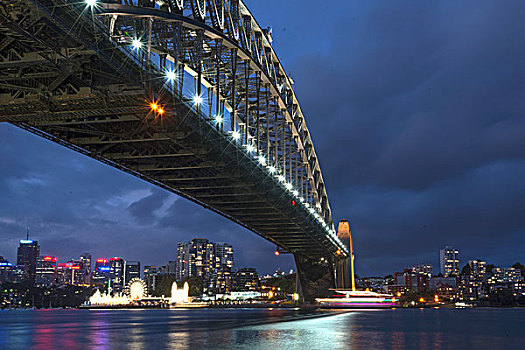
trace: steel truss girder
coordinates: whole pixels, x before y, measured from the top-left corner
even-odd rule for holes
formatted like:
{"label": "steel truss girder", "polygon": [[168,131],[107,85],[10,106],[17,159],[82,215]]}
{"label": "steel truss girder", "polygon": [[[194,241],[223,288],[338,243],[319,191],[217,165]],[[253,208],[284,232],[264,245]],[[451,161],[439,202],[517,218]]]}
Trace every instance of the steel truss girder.
{"label": "steel truss girder", "polygon": [[[312,255],[333,253],[338,246],[323,235],[319,224],[297,207],[290,207],[290,196],[262,169],[242,151],[230,145],[219,130],[209,129],[203,121],[200,111],[188,106],[188,100],[175,93],[171,102],[166,105],[171,111],[161,121],[149,114],[145,102],[157,96],[150,91],[163,91],[155,70],[147,60],[129,56],[118,42],[110,40],[105,26],[89,17],[78,17],[78,9],[84,6],[59,0],[34,0],[38,7],[31,10],[32,16],[45,18],[39,29],[20,34],[23,20],[0,18],[0,33],[8,32],[16,36],[24,35],[24,42],[35,41],[34,48],[11,39],[5,42],[10,51],[15,47],[25,53],[51,51],[64,56],[63,51],[71,49],[86,54],[70,55],[64,59],[69,67],[80,67],[78,74],[70,75],[71,70],[49,64],[40,73],[49,74],[47,78],[33,76],[34,81],[46,85],[42,93],[28,93],[22,97],[13,95],[7,105],[0,100],[0,120],[9,122],[187,198],[232,220],[292,252]],[[270,45],[263,45],[267,38],[241,3],[239,11],[244,11],[244,17],[238,20],[244,24],[235,34],[235,25],[225,25],[221,35],[214,37],[206,36],[212,31],[198,23],[193,33],[170,50],[160,46],[165,19],[146,21],[155,34],[149,38],[148,53],[181,53],[171,58],[181,67],[197,74],[198,80],[216,93],[224,108],[229,108],[244,131],[244,141],[251,141],[278,161],[289,181],[308,183],[308,190],[318,204],[323,207],[324,189],[313,146],[287,77]],[[270,213],[260,214],[268,220],[254,220],[242,215],[243,206],[249,211],[267,207],[271,208]],[[182,18],[172,22],[181,29],[190,22],[183,12]],[[48,25],[57,36],[54,43],[44,34]],[[222,186],[206,185],[212,180],[221,179]],[[55,42],[71,44],[70,48],[58,47]],[[180,165],[166,166],[165,158]],[[158,173],[165,173],[171,180],[160,179]],[[324,205],[324,212],[331,222],[329,208]],[[215,81],[209,73],[213,70],[219,72]],[[275,145],[265,145],[264,141],[272,138]],[[213,166],[204,164],[211,160],[220,162]],[[298,166],[306,173],[298,178]],[[227,39],[236,34],[241,41]],[[238,193],[243,183],[246,193]],[[83,58],[90,55],[91,59],[87,64]],[[48,61],[51,56],[45,53],[43,58]],[[251,196],[250,201],[237,198]],[[30,7],[25,0],[17,1]],[[227,41],[234,44],[229,50]],[[191,34],[186,28],[183,35]]]}

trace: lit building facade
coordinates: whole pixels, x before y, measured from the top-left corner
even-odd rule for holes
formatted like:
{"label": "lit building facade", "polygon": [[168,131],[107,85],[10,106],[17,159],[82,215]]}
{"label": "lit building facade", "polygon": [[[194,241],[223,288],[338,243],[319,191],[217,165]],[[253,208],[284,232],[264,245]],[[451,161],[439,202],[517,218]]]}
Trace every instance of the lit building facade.
{"label": "lit building facade", "polygon": [[411,270],[415,273],[422,273],[427,274],[429,278],[432,276],[433,272],[433,268],[432,264],[428,263],[426,264],[421,264],[412,266]]}
{"label": "lit building facade", "polygon": [[17,265],[24,265],[25,275],[24,279],[28,281],[32,284],[36,283],[35,282],[36,272],[37,260],[40,254],[40,248],[37,241],[30,240],[26,239],[27,240],[20,240],[19,246],[17,252]]}
{"label": "lit building facade", "polygon": [[394,273],[394,279],[395,286],[400,286],[397,288],[407,291],[411,291],[420,293],[429,291],[429,277],[427,273],[419,273],[413,272],[411,268],[409,269],[405,269],[403,273],[399,272]]}
{"label": "lit building facade", "polygon": [[229,269],[233,268],[234,262],[233,246],[231,244],[225,243],[216,243],[215,246],[216,250],[216,254],[217,268],[229,268]]}
{"label": "lit building facade", "polygon": [[181,280],[188,277],[201,277],[206,281],[210,280],[215,271],[217,264],[215,256],[215,245],[206,239],[194,239],[187,243],[179,243],[177,247],[176,274],[176,279]]}
{"label": "lit building facade", "polygon": [[36,274],[35,283],[39,285],[50,285],[55,283],[55,277],[57,266],[57,258],[50,256],[40,256],[37,261]]}
{"label": "lit building facade", "polygon": [[127,261],[125,262],[124,281],[124,285],[126,285],[127,286],[130,281],[134,278],[138,278],[140,279],[141,266],[139,261]]}
{"label": "lit building facade", "polygon": [[111,290],[114,292],[122,292],[124,284],[124,268],[125,262],[123,258],[114,257],[109,259],[110,267],[110,276]]}
{"label": "lit building facade", "polygon": [[255,268],[240,268],[235,274],[236,285],[236,289],[243,291],[253,290],[257,290],[259,285],[259,281],[258,274]]}
{"label": "lit building facade", "polygon": [[148,266],[144,266],[143,274],[144,278],[144,280],[146,283],[149,295],[150,294],[152,294],[156,287],[156,279],[157,273],[158,271],[156,266],[146,265]]}
{"label": "lit building facade", "polygon": [[92,284],[98,287],[102,287],[109,281],[110,271],[110,267],[108,259],[102,258],[98,258],[95,263],[95,267],[92,274]]}
{"label": "lit building facade", "polygon": [[470,270],[470,274],[479,279],[483,279],[485,277],[486,273],[486,268],[487,264],[485,261],[479,260],[470,260],[468,263]]}
{"label": "lit building facade", "polygon": [[0,257],[0,283],[9,281],[11,274],[12,269],[14,265],[7,260],[6,260],[1,256]]}
{"label": "lit building facade", "polygon": [[84,279],[84,283],[87,285],[91,285],[92,283],[91,279],[92,275],[92,255],[88,253],[85,253],[80,256],[80,261],[82,264]]}
{"label": "lit building facade", "polygon": [[515,297],[524,293],[525,293],[525,287],[524,278],[522,275],[520,270],[512,267],[504,268],[500,267],[496,267],[492,269],[492,275],[487,281],[489,289],[489,292],[495,292],[506,289],[511,291]]}
{"label": "lit building facade", "polygon": [[447,246],[443,249],[440,250],[440,272],[444,277],[448,277],[452,275],[459,276],[459,250]]}
{"label": "lit building facade", "polygon": [[83,272],[81,265],[75,261],[71,261],[67,263],[58,263],[57,266],[55,275],[57,284],[62,285],[68,284],[73,285],[80,285],[84,284]]}

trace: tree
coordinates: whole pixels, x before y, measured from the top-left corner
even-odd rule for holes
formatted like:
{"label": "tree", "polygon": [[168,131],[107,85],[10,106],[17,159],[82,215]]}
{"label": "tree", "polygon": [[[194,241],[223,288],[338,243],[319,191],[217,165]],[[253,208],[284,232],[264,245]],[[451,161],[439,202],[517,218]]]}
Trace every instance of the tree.
{"label": "tree", "polygon": [[506,288],[505,289],[501,289],[494,292],[490,294],[489,299],[490,302],[492,306],[513,306],[516,302],[515,298],[511,290]]}
{"label": "tree", "polygon": [[295,293],[296,291],[296,274],[289,274],[291,275],[286,275],[282,277],[274,278],[269,279],[265,281],[264,285],[268,287],[272,287],[281,288],[280,290],[288,294]]}
{"label": "tree", "polygon": [[204,282],[202,278],[198,277],[194,276],[196,277],[187,277],[179,281],[177,281],[178,288],[182,288],[184,283],[187,281],[189,285],[189,296],[202,296],[203,292]]}
{"label": "tree", "polygon": [[516,262],[512,267],[520,270],[521,272],[521,274],[524,278],[525,276],[525,266],[520,263],[521,262]]}
{"label": "tree", "polygon": [[158,283],[156,284],[154,292],[154,296],[171,296],[171,291],[172,285],[175,280],[175,277],[171,275],[161,275],[159,279]]}
{"label": "tree", "polygon": [[471,268],[469,264],[467,264],[462,268],[461,273],[460,275],[462,276],[466,276],[471,274]]}
{"label": "tree", "polygon": [[487,273],[491,273],[492,271],[495,267],[496,266],[492,264],[488,264],[486,267],[486,271]]}

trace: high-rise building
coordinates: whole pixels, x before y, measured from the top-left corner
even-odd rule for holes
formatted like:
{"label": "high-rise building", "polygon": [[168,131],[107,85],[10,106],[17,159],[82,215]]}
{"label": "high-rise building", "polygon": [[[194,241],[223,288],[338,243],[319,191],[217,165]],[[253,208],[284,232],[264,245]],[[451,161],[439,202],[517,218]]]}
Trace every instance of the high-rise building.
{"label": "high-rise building", "polygon": [[0,283],[4,282],[9,281],[9,277],[10,277],[13,266],[13,264],[3,258],[3,256],[0,256]]}
{"label": "high-rise building", "polygon": [[470,274],[475,277],[482,280],[486,273],[486,267],[487,263],[485,261],[477,260],[469,260],[468,264],[470,268]]}
{"label": "high-rise building", "polygon": [[66,263],[57,263],[55,278],[58,284],[62,285],[66,284],[75,285],[80,285],[84,284],[84,277],[83,273],[82,268],[78,261],[70,261]]}
{"label": "high-rise building", "polygon": [[17,265],[23,265],[25,272],[25,280],[29,281],[30,283],[34,284],[36,275],[36,271],[37,259],[40,254],[40,248],[37,241],[27,239],[25,240],[20,240],[20,242],[17,253]]}
{"label": "high-rise building", "polygon": [[187,243],[179,243],[177,247],[176,274],[176,279],[179,280],[189,277],[201,277],[206,281],[210,279],[215,271],[217,264],[215,257],[215,245],[206,239],[194,239]]}
{"label": "high-rise building", "polygon": [[107,259],[102,258],[98,259],[97,259],[95,263],[95,267],[92,274],[92,284],[98,287],[104,287],[104,285],[108,282],[110,274],[110,267],[109,262]]}
{"label": "high-rise building", "polygon": [[151,294],[153,293],[156,287],[157,266],[144,266],[143,275],[148,289],[148,293]]}
{"label": "high-rise building", "polygon": [[84,277],[84,283],[88,285],[91,285],[92,269],[92,255],[88,253],[85,253],[80,256],[80,260],[82,264]]}
{"label": "high-rise building", "polygon": [[213,282],[216,293],[228,293],[232,291],[235,284],[235,275],[230,268],[221,268],[223,269],[218,269],[213,277]]}
{"label": "high-rise building", "polygon": [[127,286],[130,281],[134,278],[140,278],[140,273],[141,271],[140,266],[140,262],[138,261],[127,261],[125,262],[124,281],[124,285]]}
{"label": "high-rise building", "polygon": [[41,285],[50,285],[55,283],[55,276],[57,268],[57,258],[50,256],[40,256],[37,261],[36,272],[36,276],[35,283]]}
{"label": "high-rise building", "polygon": [[516,268],[510,267],[506,268],[497,267],[493,268],[491,273],[492,275],[487,281],[489,288],[489,292],[495,292],[503,290],[508,290],[512,292],[515,297],[522,295],[525,291],[525,282],[520,270]]}
{"label": "high-rise building", "polygon": [[175,275],[176,273],[176,261],[168,261],[168,264],[166,266],[166,271],[165,273],[169,275]]}
{"label": "high-rise building", "polygon": [[429,291],[429,274],[422,272],[414,272],[412,268],[410,269],[404,269],[403,273],[395,272],[393,278],[396,286],[402,286],[404,290],[416,292],[420,293]]}
{"label": "high-rise building", "polygon": [[415,273],[423,273],[431,277],[433,272],[433,268],[432,264],[428,263],[426,264],[421,264],[412,266],[411,270]]}
{"label": "high-rise building", "polygon": [[440,270],[441,274],[445,277],[452,275],[459,276],[459,251],[451,247],[448,246],[440,250]]}
{"label": "high-rise building", "polygon": [[234,262],[233,248],[231,244],[225,243],[217,243],[215,244],[216,250],[216,259],[218,263],[218,268],[233,268]]}
{"label": "high-rise building", "polygon": [[122,292],[124,284],[124,266],[125,262],[123,258],[114,257],[110,259],[110,274],[111,290],[114,292]]}
{"label": "high-rise building", "polygon": [[242,268],[237,271],[235,275],[236,279],[236,288],[242,291],[251,290],[257,290],[259,281],[258,274],[255,268]]}

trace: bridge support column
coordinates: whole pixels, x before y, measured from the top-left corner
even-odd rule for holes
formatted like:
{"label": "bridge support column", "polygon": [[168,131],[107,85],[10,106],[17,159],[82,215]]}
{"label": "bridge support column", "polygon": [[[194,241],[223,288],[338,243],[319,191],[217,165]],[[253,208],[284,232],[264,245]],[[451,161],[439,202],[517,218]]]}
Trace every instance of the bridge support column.
{"label": "bridge support column", "polygon": [[331,294],[330,289],[335,287],[335,274],[334,263],[328,259],[323,257],[311,258],[296,254],[294,258],[296,264],[298,285],[297,290],[303,302],[315,302],[315,298],[320,297],[326,297]]}
{"label": "bridge support column", "polygon": [[352,288],[351,276],[350,265],[350,258],[349,257],[345,258],[338,258],[335,263],[336,267],[336,272],[335,270],[336,278],[336,288],[343,289],[348,289]]}

